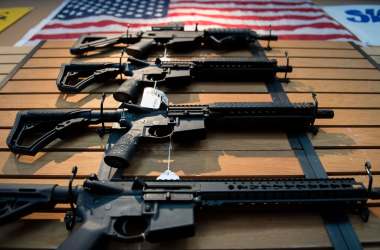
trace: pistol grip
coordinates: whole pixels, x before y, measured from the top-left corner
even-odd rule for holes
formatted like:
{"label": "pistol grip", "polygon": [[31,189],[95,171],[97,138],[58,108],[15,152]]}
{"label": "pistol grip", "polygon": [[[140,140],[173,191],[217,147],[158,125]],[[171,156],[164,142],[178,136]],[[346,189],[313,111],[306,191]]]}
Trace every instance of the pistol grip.
{"label": "pistol grip", "polygon": [[76,249],[85,250],[100,249],[104,249],[104,240],[106,237],[107,224],[103,222],[86,221],[85,223],[81,225],[78,229],[74,230],[70,235],[57,249],[60,250],[72,250]]}
{"label": "pistol grip", "polygon": [[156,44],[154,40],[155,39],[141,39],[140,41],[134,44],[129,45],[126,49],[127,54],[137,58],[141,58],[147,55],[150,51]]}
{"label": "pistol grip", "polygon": [[124,168],[129,166],[132,159],[137,148],[137,146],[140,140],[140,131],[132,129],[126,133],[122,136],[120,138],[116,143],[106,154],[104,158],[105,163],[110,166],[116,168]]}
{"label": "pistol grip", "polygon": [[120,102],[126,102],[131,101],[135,102],[138,98],[141,93],[142,89],[142,82],[134,79],[127,79],[116,91],[113,95],[114,99]]}

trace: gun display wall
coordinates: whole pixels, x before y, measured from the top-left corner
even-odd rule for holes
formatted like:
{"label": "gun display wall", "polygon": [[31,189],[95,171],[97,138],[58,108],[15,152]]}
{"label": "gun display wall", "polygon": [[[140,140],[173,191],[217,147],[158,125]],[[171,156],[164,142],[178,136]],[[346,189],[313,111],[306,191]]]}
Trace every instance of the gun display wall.
{"label": "gun display wall", "polygon": [[[63,43],[46,42],[2,90],[5,96],[11,91],[16,99],[30,89],[35,91],[33,98],[23,102],[2,101],[7,112],[2,131],[10,152],[2,152],[8,156],[9,173],[17,171],[16,162],[46,178],[47,169],[60,169],[55,181],[21,183],[15,178],[0,183],[1,203],[0,223],[5,226],[20,222],[20,218],[38,212],[51,212],[66,203],[65,225],[71,232],[55,245],[61,249],[92,249],[115,245],[150,248],[163,244],[173,244],[183,237],[198,243],[200,237],[215,237],[203,230],[202,211],[221,210],[225,217],[247,213],[252,217],[265,211],[270,216],[296,211],[301,214],[308,213],[323,219],[326,238],[324,243],[337,249],[360,249],[363,242],[361,231],[356,235],[358,218],[372,226],[378,225],[378,218],[370,214],[379,199],[377,179],[377,150],[370,138],[375,133],[377,101],[371,98],[370,90],[376,88],[375,81],[380,75],[348,44],[303,42],[307,49],[299,48],[301,42],[282,42],[260,44],[256,39],[277,40],[273,35],[261,36],[246,30],[183,31],[179,25],[172,27],[153,28],[154,37],[148,33],[129,34],[116,38],[83,37],[71,50]],[[25,83],[37,75],[30,72],[40,72],[45,79],[33,82],[33,88]],[[364,158],[375,162],[372,167],[368,161],[363,168]],[[342,92],[335,101],[331,96],[336,92]],[[70,170],[73,165],[79,165],[70,176]],[[15,119],[14,125],[8,121],[12,115]],[[252,249],[264,246],[260,241]],[[203,247],[217,247],[217,242]],[[316,69],[323,73],[316,78]],[[371,121],[370,127],[360,125]],[[362,90],[364,94],[351,93]],[[248,233],[252,229],[243,226]]]}

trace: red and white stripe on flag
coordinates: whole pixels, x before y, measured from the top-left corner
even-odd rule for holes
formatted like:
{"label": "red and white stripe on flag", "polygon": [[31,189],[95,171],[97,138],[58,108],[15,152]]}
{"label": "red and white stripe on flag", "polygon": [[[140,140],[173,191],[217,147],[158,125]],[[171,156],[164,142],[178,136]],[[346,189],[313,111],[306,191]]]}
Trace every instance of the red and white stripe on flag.
{"label": "red and white stripe on flag", "polygon": [[[34,35],[31,40],[66,39],[77,38],[84,34],[110,34],[125,33],[128,26],[130,31],[139,30],[149,30],[151,26],[177,22],[185,23],[185,30],[193,30],[197,23],[199,30],[211,28],[247,28],[252,29],[261,34],[268,33],[271,29],[273,34],[278,35],[280,39],[357,41],[356,37],[341,25],[331,18],[319,7],[309,0],[195,0],[171,0],[167,5],[166,15],[156,18],[138,18],[138,15],[130,18],[112,14],[108,11],[101,15],[79,15],[75,18],[57,18],[59,13]],[[149,2],[163,0],[144,0]],[[73,4],[75,10],[75,1],[67,4]]]}

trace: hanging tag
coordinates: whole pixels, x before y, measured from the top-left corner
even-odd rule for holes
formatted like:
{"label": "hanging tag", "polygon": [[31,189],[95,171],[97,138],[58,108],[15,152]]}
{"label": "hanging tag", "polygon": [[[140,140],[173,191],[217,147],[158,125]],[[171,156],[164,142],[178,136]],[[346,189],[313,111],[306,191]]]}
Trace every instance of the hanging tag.
{"label": "hanging tag", "polygon": [[150,87],[145,87],[143,93],[142,99],[140,105],[140,106],[155,109],[159,109],[165,107],[165,109],[168,105],[168,99],[166,95],[163,91]]}
{"label": "hanging tag", "polygon": [[157,177],[157,180],[178,180],[181,178],[178,175],[169,169],[166,170]]}

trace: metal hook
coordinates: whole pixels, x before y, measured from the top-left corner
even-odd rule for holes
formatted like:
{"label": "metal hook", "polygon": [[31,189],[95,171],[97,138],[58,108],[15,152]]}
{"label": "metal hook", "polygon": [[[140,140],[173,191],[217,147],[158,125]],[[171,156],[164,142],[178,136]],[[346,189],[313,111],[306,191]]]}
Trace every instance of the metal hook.
{"label": "metal hook", "polygon": [[[317,95],[314,91],[312,94],[312,97],[314,101],[315,106],[314,113],[315,118],[317,116],[318,108],[318,104]],[[319,131],[319,127],[315,126],[314,125],[315,120],[314,119],[311,125],[312,125],[310,132],[311,131],[315,136]]]}
{"label": "metal hook", "polygon": [[74,199],[73,186],[73,182],[75,179],[77,174],[78,168],[79,167],[75,166],[72,169],[72,175],[70,179],[68,187],[68,191],[70,198],[70,211],[67,212],[65,216],[65,220],[66,228],[67,230],[71,230],[74,228],[76,221],[76,209],[74,206]]}
{"label": "metal hook", "polygon": [[312,97],[316,107],[316,112],[318,108],[318,105],[317,94],[314,92],[312,92]]}
{"label": "metal hook", "polygon": [[269,39],[267,41],[267,47],[266,48],[267,50],[271,50],[273,48],[270,47],[270,43],[271,39],[270,38],[272,35],[271,23],[269,26]]}
{"label": "metal hook", "polygon": [[[122,63],[122,59],[124,55],[125,53],[126,55],[126,48],[122,49],[122,50],[119,60],[119,74],[122,81],[123,79],[123,74]],[[127,62],[128,64],[128,61]]]}
{"label": "metal hook", "polygon": [[103,137],[106,131],[106,130],[103,117],[104,111],[104,103],[106,96],[104,92],[102,95],[102,99],[100,105],[100,116],[101,126],[102,126],[101,128],[97,130],[99,136],[102,137]]}
{"label": "metal hook", "polygon": [[369,179],[368,186],[368,193],[371,193],[372,191],[373,176],[372,173],[371,168],[372,170],[372,166],[370,161],[366,161],[365,164],[365,169],[367,173]]}
{"label": "metal hook", "polygon": [[[289,58],[288,53],[289,52],[285,51],[286,65],[287,68],[289,68],[289,60],[290,62]],[[287,77],[288,71],[285,71],[285,75],[284,78],[285,82],[289,82],[288,81]]]}

